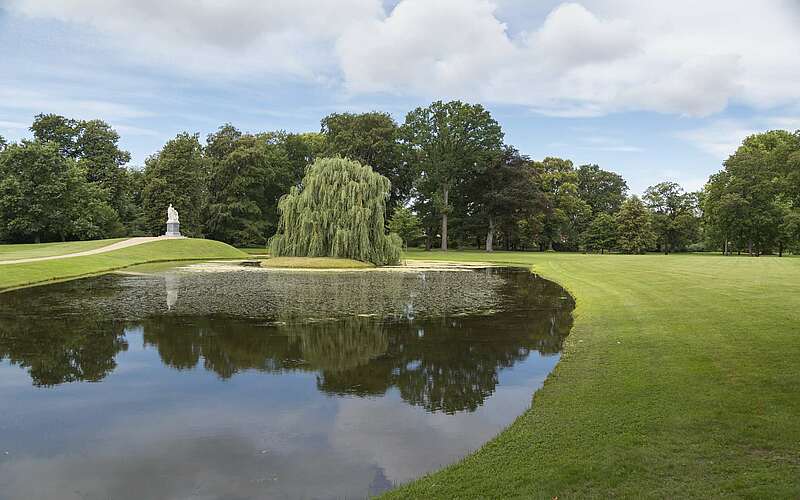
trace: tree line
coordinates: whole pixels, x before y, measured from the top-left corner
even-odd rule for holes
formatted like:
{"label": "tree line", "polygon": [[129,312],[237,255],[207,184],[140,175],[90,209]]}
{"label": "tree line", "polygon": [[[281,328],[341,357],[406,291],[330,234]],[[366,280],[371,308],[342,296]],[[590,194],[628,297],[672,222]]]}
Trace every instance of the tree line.
{"label": "tree line", "polygon": [[181,213],[181,230],[189,236],[212,238],[240,246],[263,246],[278,228],[278,201],[293,188],[302,189],[304,171],[315,159],[340,156],[360,162],[387,178],[391,186],[387,202],[388,228],[400,235],[406,245],[517,250],[540,250],[642,253],[648,251],[674,252],[711,250],[756,255],[800,250],[800,132],[772,131],[747,137],[700,192],[687,192],[673,181],[650,185],[641,197],[632,195],[621,175],[592,164],[575,166],[571,160],[552,157],[534,160],[505,142],[501,125],[479,104],[440,101],[410,111],[401,124],[384,112],[330,114],[322,119],[319,132],[297,134],[280,131],[247,134],[227,123],[201,140],[199,134],[179,133],[137,169],[129,166],[130,155],[119,148],[119,136],[106,122],[75,120],[52,114],[36,116],[31,127],[33,138],[10,144],[0,138],[0,242],[32,242],[162,234],[167,204],[172,203]]}

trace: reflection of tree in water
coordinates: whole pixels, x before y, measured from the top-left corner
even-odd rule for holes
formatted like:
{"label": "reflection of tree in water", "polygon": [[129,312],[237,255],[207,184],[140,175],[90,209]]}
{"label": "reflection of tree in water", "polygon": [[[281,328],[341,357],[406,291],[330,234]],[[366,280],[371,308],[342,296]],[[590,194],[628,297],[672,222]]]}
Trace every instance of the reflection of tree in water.
{"label": "reflection of tree in water", "polygon": [[144,336],[145,344],[156,346],[163,363],[178,369],[192,369],[202,360],[205,368],[216,373],[223,378],[228,378],[241,371],[251,369],[274,372],[297,370],[313,371],[350,369],[366,363],[385,352],[388,344],[386,333],[376,321],[356,317],[337,321],[318,322],[280,327],[259,325],[252,322],[207,318],[188,321],[184,318],[166,318],[144,322]]}
{"label": "reflection of tree in water", "polygon": [[[177,369],[193,369],[202,361],[204,367],[226,379],[243,370],[317,372],[317,387],[328,394],[381,395],[394,386],[405,401],[432,411],[452,412],[477,409],[496,387],[499,371],[525,359],[533,350],[545,354],[558,353],[571,326],[573,302],[559,286],[524,272],[500,272],[503,276],[496,313],[479,316],[453,316],[434,319],[383,322],[375,318],[351,316],[344,319],[284,325],[264,324],[256,320],[204,315],[175,315],[153,316],[142,321],[145,344],[155,346],[163,363]],[[0,357],[28,369],[35,385],[45,386],[80,380],[99,381],[116,367],[114,356],[127,348],[122,324],[99,319],[108,317],[104,309],[92,310],[84,297],[76,303],[83,305],[78,311],[69,299],[73,285],[60,285],[41,297],[29,292],[0,295]],[[44,310],[53,312],[46,318],[34,312]]]}
{"label": "reflection of tree in water", "polygon": [[67,319],[43,319],[27,321],[1,316],[0,321],[0,361],[7,359],[12,363],[28,370],[34,386],[52,386],[68,382],[85,381],[98,382],[116,368],[115,356],[121,351],[127,350],[128,346],[122,325],[110,325],[95,318],[78,316]]}
{"label": "reflection of tree in water", "polygon": [[383,322],[370,318],[353,317],[342,320],[278,326],[255,325],[251,322],[207,319],[187,322],[179,318],[165,318],[145,323],[145,342],[157,347],[163,362],[178,369],[195,367],[202,359],[205,367],[226,379],[242,370],[251,369],[275,372],[297,370],[318,372],[317,383],[319,389],[330,394],[380,395],[395,386],[405,401],[432,411],[452,412],[477,409],[494,390],[498,382],[498,372],[528,357],[531,351],[552,354],[559,352],[571,325],[572,302],[558,286],[525,273],[511,273],[503,292],[508,309],[496,315],[455,317],[409,322]]}

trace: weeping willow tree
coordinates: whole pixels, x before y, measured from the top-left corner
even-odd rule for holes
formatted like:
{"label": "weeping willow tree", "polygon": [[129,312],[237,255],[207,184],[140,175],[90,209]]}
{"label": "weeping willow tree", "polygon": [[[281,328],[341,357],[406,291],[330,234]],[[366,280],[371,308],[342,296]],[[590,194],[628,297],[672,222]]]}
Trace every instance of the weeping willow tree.
{"label": "weeping willow tree", "polygon": [[278,204],[280,219],[277,233],[270,240],[270,249],[273,256],[328,257],[348,258],[380,265],[399,263],[401,244],[400,238],[394,234],[387,235],[385,231],[385,218],[386,202],[390,192],[390,181],[367,166],[351,160],[336,157],[318,159],[307,169],[300,188],[292,187],[289,193],[281,198]]}

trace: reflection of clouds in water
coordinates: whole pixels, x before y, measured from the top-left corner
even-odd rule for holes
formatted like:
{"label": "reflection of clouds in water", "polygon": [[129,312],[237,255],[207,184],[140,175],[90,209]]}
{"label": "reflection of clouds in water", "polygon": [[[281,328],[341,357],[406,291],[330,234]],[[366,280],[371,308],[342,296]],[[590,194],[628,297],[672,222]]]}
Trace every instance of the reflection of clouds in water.
{"label": "reflection of clouds in water", "polygon": [[[302,398],[280,402],[254,397],[265,390],[257,377],[221,393],[180,395],[168,405],[140,403],[139,411],[106,420],[102,416],[75,436],[70,453],[61,453],[44,458],[16,456],[0,468],[0,485],[10,498],[274,498],[367,496],[395,483],[404,482],[454,461],[476,449],[510,423],[529,406],[533,387],[540,385],[546,371],[523,372],[511,377],[517,385],[502,386],[476,412],[451,414],[430,413],[402,402],[395,392],[381,398],[346,397],[335,401],[324,398]],[[76,408],[63,414],[69,427],[71,419],[92,419]],[[243,389],[251,397],[241,398]]]}
{"label": "reflection of clouds in water", "polygon": [[110,428],[102,430],[90,439],[92,449],[42,458],[18,458],[0,468],[0,482],[3,498],[112,498],[116,499],[161,498],[263,498],[344,497],[360,489],[366,497],[372,482],[382,474],[373,464],[352,460],[348,451],[329,446],[327,437],[331,424],[329,416],[318,413],[313,407],[257,419],[256,412],[242,412],[234,408],[204,412],[203,408],[181,408],[172,413],[140,414],[120,419]]}
{"label": "reflection of clouds in water", "polygon": [[510,424],[530,406],[533,389],[540,387],[549,370],[537,374],[531,374],[532,378],[522,381],[524,385],[500,386],[492,397],[474,412],[463,412],[452,415],[441,413],[430,413],[419,407],[401,404],[396,393],[380,399],[346,398],[341,401],[331,437],[334,447],[345,449],[367,463],[373,463],[380,467],[389,481],[395,484],[403,483],[452,463],[476,450]]}

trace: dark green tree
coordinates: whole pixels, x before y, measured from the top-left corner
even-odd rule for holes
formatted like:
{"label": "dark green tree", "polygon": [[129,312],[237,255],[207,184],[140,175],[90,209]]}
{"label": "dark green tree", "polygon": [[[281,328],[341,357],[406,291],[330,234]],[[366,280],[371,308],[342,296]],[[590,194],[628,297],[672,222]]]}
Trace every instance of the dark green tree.
{"label": "dark green tree", "polygon": [[501,152],[503,133],[500,126],[482,106],[453,101],[445,103],[437,101],[426,107],[417,108],[407,114],[403,129],[403,137],[410,149],[410,157],[419,174],[417,189],[420,195],[432,201],[441,219],[441,249],[448,250],[448,216],[452,210],[451,193],[459,194],[464,184],[483,173]]}
{"label": "dark green tree", "polygon": [[787,180],[791,175],[793,161],[800,150],[799,136],[779,129],[747,137],[737,151],[724,162],[724,171],[712,176],[706,187],[704,210],[709,228],[708,234],[714,243],[729,253],[735,247],[738,251],[745,250],[751,255],[757,255],[771,250],[779,246],[780,227],[784,212],[782,204],[787,197],[791,200],[792,192],[791,183]]}
{"label": "dark green tree", "polygon": [[554,244],[558,244],[560,249],[577,249],[580,238],[591,218],[591,208],[585,201],[580,198],[578,191],[578,177],[571,161],[553,157],[549,157],[537,163],[537,167],[541,173],[542,188],[545,195],[544,209],[541,213],[541,239],[540,244],[543,250],[554,250]]}
{"label": "dark green tree", "polygon": [[517,221],[534,216],[540,212],[545,203],[545,196],[542,192],[540,174],[535,165],[530,159],[522,155],[514,147],[506,146],[500,154],[482,176],[476,177],[470,184],[468,194],[475,211],[472,217],[481,220],[486,229],[485,248],[487,252],[493,252],[495,235],[499,231],[505,240],[506,249],[510,249],[519,239]]}
{"label": "dark green tree", "polygon": [[409,208],[403,207],[396,208],[391,217],[388,225],[390,232],[397,234],[403,242],[405,248],[423,235],[422,225],[418,217]]}
{"label": "dark green tree", "polygon": [[203,213],[206,182],[208,178],[206,161],[197,135],[183,132],[172,139],[157,153],[146,160],[142,193],[142,201],[146,231],[150,234],[157,235],[165,232],[166,211],[169,204],[173,204],[180,216],[181,232],[188,236],[203,236]]}
{"label": "dark green tree", "polygon": [[618,239],[617,231],[618,227],[615,217],[602,211],[600,214],[596,216],[590,225],[584,238],[585,246],[590,250],[600,250],[601,254],[614,248]]}
{"label": "dark green tree", "polygon": [[227,123],[214,134],[208,136],[205,152],[209,166],[208,197],[205,226],[208,237],[239,246],[264,245],[277,228],[277,205],[279,198],[298,182],[294,177],[292,164],[283,145],[287,135],[263,134],[256,136],[242,133]]}
{"label": "dark green tree", "polygon": [[597,164],[582,165],[576,169],[578,194],[581,199],[588,204],[595,216],[601,213],[614,214],[619,210],[625,199],[628,188],[626,181],[619,174],[601,169],[598,165]]}
{"label": "dark green tree", "polygon": [[651,216],[647,208],[638,196],[631,196],[625,201],[616,217],[617,226],[618,246],[621,251],[625,253],[638,254],[644,253],[647,249],[653,246],[655,237],[652,231]]}
{"label": "dark green tree", "polygon": [[77,138],[80,132],[80,122],[57,114],[37,114],[30,129],[33,133],[36,140],[43,142],[53,142],[58,145],[59,150],[64,157],[77,158]]}
{"label": "dark green tree", "polygon": [[653,227],[660,249],[666,254],[671,252],[685,249],[688,245],[698,239],[700,226],[700,215],[696,195],[692,193],[686,193],[681,186],[674,182],[662,182],[653,186],[648,187],[644,195],[644,201],[647,207],[651,210]]}
{"label": "dark green tree", "polygon": [[44,143],[37,140],[13,144],[0,154],[0,240],[11,242],[38,242],[73,239],[86,239],[103,237],[117,230],[119,223],[115,212],[105,201],[104,193],[95,185],[86,181],[85,172],[74,160],[64,157],[57,143],[53,142]]}
{"label": "dark green tree", "polygon": [[[114,208],[119,219],[125,223],[135,219],[136,209],[129,189],[127,171],[125,166],[130,160],[130,154],[119,147],[119,136],[110,125],[101,120],[90,120],[86,121],[70,119],[54,114],[41,114],[36,116],[30,129],[37,140],[44,142],[55,142],[64,157],[74,159],[85,173],[87,181],[94,184],[102,191],[106,202]],[[124,232],[121,226],[119,233]]]}
{"label": "dark green tree", "polygon": [[337,155],[355,160],[372,167],[374,171],[389,179],[392,187],[389,202],[389,211],[406,201],[410,193],[413,180],[413,170],[408,167],[403,154],[403,146],[400,140],[400,128],[391,116],[384,112],[370,112],[361,114],[345,113],[332,113],[321,120],[321,128],[324,139],[324,148],[323,155],[330,157]]}

